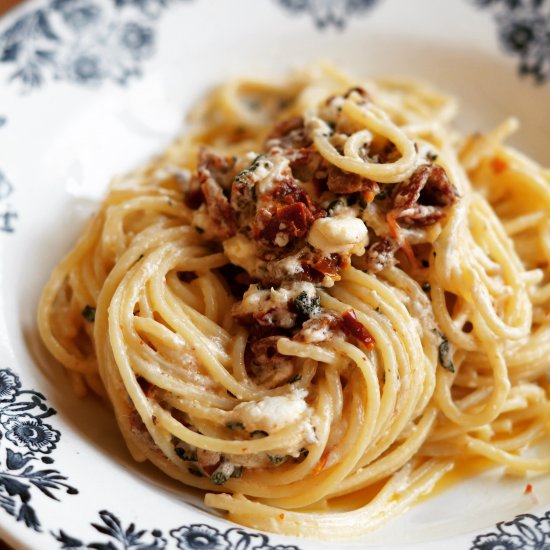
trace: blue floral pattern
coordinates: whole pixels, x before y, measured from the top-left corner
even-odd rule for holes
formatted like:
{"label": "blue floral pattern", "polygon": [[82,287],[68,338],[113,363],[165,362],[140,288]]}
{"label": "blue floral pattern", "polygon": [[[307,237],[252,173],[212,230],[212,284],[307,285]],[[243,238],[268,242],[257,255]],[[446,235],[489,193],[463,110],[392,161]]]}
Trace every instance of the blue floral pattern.
{"label": "blue floral pattern", "polygon": [[19,83],[23,92],[38,88],[50,80],[61,80],[89,86],[96,86],[106,81],[111,81],[121,85],[126,85],[130,78],[141,75],[142,63],[152,55],[155,45],[154,23],[163,10],[172,2],[184,0],[113,0],[109,3],[95,0],[51,0],[46,5],[23,14],[0,34],[0,62],[15,67],[8,79]]}
{"label": "blue floral pattern", "polygon": [[349,18],[364,12],[370,9],[376,4],[378,0],[276,0],[278,4],[293,13],[308,12],[312,17],[317,27],[322,29],[326,27],[333,26],[339,28],[343,28]]}
{"label": "blue floral pattern", "polygon": [[5,458],[0,459],[0,508],[33,530],[40,531],[41,525],[32,501],[34,487],[52,500],[59,500],[56,492],[63,490],[69,494],[78,494],[77,490],[66,483],[67,478],[58,471],[50,468],[40,469],[36,467],[39,462],[50,466],[54,461],[49,455],[54,451],[60,438],[60,432],[43,421],[55,414],[55,410],[49,407],[45,402],[45,397],[36,391],[23,389],[19,377],[9,369],[0,369],[0,456]]}
{"label": "blue floral pattern", "polygon": [[476,5],[482,8],[492,10],[498,26],[499,39],[505,51],[520,58],[519,71],[521,75],[530,75],[539,83],[545,82],[550,76],[550,1],[546,0],[473,0]]}
{"label": "blue floral pattern", "polygon": [[508,522],[501,522],[496,525],[497,531],[477,536],[473,542],[470,550],[545,550],[550,548],[550,510],[544,516],[538,517],[532,514],[523,514]]}
{"label": "blue floral pattern", "polygon": [[[15,232],[14,221],[18,217],[17,212],[15,212],[7,201],[13,192],[13,186],[3,172],[0,169],[0,233],[11,233]],[[0,129],[7,123],[7,117],[0,115]],[[2,382],[0,378],[0,402],[1,400],[1,394]]]}
{"label": "blue floral pattern", "polygon": [[102,523],[91,523],[94,529],[110,540],[86,543],[68,534],[62,530],[57,533],[52,533],[56,540],[61,544],[60,548],[75,550],[87,548],[92,548],[100,550],[162,550],[166,548],[176,548],[180,550],[299,550],[298,546],[270,545],[270,540],[268,536],[260,533],[251,533],[239,528],[231,528],[225,531],[221,531],[212,526],[204,524],[195,524],[183,526],[170,531],[171,540],[159,529],[136,529],[134,522],[125,528],[117,516],[111,512],[104,510],[98,513]]}

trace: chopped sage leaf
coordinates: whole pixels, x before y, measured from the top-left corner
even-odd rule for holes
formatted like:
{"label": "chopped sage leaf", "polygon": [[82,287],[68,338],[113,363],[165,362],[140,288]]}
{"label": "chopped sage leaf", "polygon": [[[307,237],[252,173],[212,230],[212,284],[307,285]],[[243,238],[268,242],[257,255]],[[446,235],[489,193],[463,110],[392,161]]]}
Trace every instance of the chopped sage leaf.
{"label": "chopped sage leaf", "polygon": [[217,485],[221,485],[225,483],[228,479],[224,472],[220,471],[216,471],[210,478],[211,482]]}
{"label": "chopped sage leaf", "polygon": [[210,478],[211,482],[217,485],[221,485],[227,481],[230,478],[234,471],[235,467],[232,463],[228,462],[223,462],[213,473]]}
{"label": "chopped sage leaf", "polygon": [[297,296],[294,301],[294,305],[297,311],[305,316],[310,317],[316,314],[320,313],[321,309],[320,304],[320,299],[318,296],[310,297],[308,293],[304,291]]}

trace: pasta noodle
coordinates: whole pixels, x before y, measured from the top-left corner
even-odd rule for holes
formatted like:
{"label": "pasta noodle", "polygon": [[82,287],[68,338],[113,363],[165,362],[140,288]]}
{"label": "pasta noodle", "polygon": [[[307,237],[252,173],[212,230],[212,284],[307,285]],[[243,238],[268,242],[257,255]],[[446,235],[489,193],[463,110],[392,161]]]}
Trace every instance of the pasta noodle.
{"label": "pasta noodle", "polygon": [[[550,459],[524,455],[549,430],[550,304],[550,172],[503,143],[518,125],[512,118],[492,132],[463,137],[450,126],[457,110],[454,99],[417,82],[384,79],[360,81],[322,65],[274,82],[241,80],[215,88],[191,113],[186,133],[144,167],[115,181],[76,245],[54,270],[42,294],[38,314],[39,333],[53,356],[65,366],[76,392],[83,395],[90,389],[110,401],[127,444],[135,460],[149,460],[174,479],[206,491],[205,501],[239,523],[259,529],[325,539],[359,536],[409,508],[456,464],[481,456],[514,472],[549,472]],[[347,494],[363,502],[351,511],[340,508]]]}

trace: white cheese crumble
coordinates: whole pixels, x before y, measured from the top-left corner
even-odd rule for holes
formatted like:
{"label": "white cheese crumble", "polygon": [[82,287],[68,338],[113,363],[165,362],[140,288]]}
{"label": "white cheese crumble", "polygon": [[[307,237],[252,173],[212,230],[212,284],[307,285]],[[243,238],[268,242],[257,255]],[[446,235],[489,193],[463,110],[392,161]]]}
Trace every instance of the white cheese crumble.
{"label": "white cheese crumble", "polygon": [[223,245],[225,254],[231,263],[246,270],[249,274],[254,274],[262,260],[257,259],[256,247],[255,243],[242,234],[238,234],[224,241]]}
{"label": "white cheese crumble", "polygon": [[313,224],[308,234],[307,240],[314,247],[318,249],[325,254],[339,253],[342,254],[353,254],[362,255],[368,242],[368,229],[360,218],[337,216],[317,219]]}
{"label": "white cheese crumble", "polygon": [[275,432],[291,424],[298,423],[307,411],[311,412],[304,398],[307,396],[307,390],[300,389],[293,391],[289,394],[281,396],[271,396],[265,397],[261,400],[241,403],[233,409],[233,414],[235,419],[243,423],[247,431],[263,430],[269,433]]}
{"label": "white cheese crumble", "polygon": [[260,167],[253,172],[258,179],[257,185],[259,193],[266,193],[270,191],[274,188],[275,182],[280,181],[285,175],[289,175],[290,170],[289,165],[289,160],[282,156],[276,155],[278,156],[273,156],[269,159],[262,159],[259,161]]}
{"label": "white cheese crumble", "polygon": [[330,339],[332,335],[332,330],[329,324],[328,323],[324,324],[313,324],[309,327],[301,330],[301,335],[306,343],[317,343],[324,342]]}
{"label": "white cheese crumble", "polygon": [[292,256],[289,256],[280,260],[271,262],[269,266],[270,273],[276,278],[281,279],[291,279],[303,272],[302,262],[297,254]]}
{"label": "white cheese crumble", "polygon": [[315,286],[311,283],[307,282],[293,282],[295,283],[285,284],[279,288],[261,289],[256,285],[251,285],[247,291],[243,295],[241,303],[236,307],[235,312],[241,315],[245,315],[250,314],[256,317],[262,317],[264,323],[274,324],[286,328],[294,326],[296,315],[288,310],[288,303],[295,300],[297,296],[305,292],[310,299],[315,298],[316,294]]}

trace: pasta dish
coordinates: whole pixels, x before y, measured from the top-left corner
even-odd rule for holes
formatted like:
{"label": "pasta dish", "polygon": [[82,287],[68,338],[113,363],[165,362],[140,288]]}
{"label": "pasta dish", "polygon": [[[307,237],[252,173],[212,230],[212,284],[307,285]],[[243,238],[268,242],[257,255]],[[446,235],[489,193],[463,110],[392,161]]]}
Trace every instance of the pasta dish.
{"label": "pasta dish", "polygon": [[231,520],[257,529],[327,539],[361,535],[407,509],[456,465],[479,456],[512,472],[549,472],[550,459],[530,450],[549,432],[550,314],[550,172],[503,142],[518,126],[513,118],[488,133],[463,136],[451,126],[457,110],[455,99],[418,82],[385,79],[359,80],[322,65],[274,81],[236,80],[212,90],[192,111],[185,132],[168,149],[137,171],[115,180],[76,245],[54,270],[42,294],[38,315],[40,335],[52,355],[63,364],[78,395],[91,391],[108,398],[133,458],[150,461],[174,479],[205,491],[206,505],[227,512]]}

